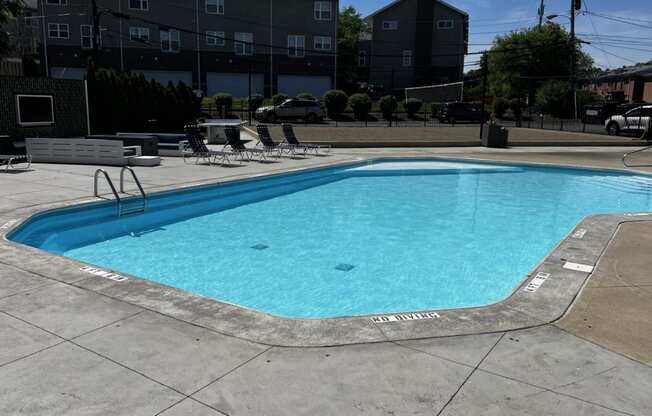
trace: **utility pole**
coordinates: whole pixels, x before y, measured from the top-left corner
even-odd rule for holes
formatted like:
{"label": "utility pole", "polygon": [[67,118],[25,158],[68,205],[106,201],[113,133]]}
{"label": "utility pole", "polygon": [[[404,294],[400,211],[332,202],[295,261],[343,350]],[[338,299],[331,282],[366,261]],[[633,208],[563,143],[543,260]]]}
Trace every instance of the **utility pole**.
{"label": "utility pole", "polygon": [[545,0],[541,0],[540,6],[538,10],[539,22],[538,26],[541,28],[543,24],[543,21],[545,13]]}
{"label": "utility pole", "polygon": [[482,80],[482,103],[481,108],[482,116],[480,126],[480,140],[482,140],[484,132],[484,126],[486,122],[484,119],[485,108],[486,102],[486,98],[488,83],[488,74],[489,70],[488,66],[489,64],[487,51],[482,56],[481,60]]}
{"label": "utility pole", "polygon": [[570,66],[571,64],[570,73],[570,82],[572,103],[573,107],[572,112],[573,120],[577,119],[577,104],[576,81],[576,36],[575,31],[576,11],[581,9],[581,0],[571,0],[570,15],[570,31],[571,45]]}
{"label": "utility pole", "polygon": [[99,66],[98,65],[99,52],[100,32],[100,15],[98,9],[96,0],[91,0],[92,4],[92,20],[93,18],[92,33],[93,38],[92,41],[92,60],[95,67]]}

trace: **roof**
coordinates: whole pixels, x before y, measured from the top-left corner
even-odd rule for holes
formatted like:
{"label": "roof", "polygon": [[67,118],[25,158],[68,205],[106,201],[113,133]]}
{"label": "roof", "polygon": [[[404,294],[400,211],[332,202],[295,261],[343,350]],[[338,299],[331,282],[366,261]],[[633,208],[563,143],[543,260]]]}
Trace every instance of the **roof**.
{"label": "roof", "polygon": [[600,73],[597,77],[598,80],[621,79],[639,77],[652,77],[652,61],[649,62],[620,68],[606,71]]}
{"label": "roof", "polygon": [[[395,0],[371,14],[364,18],[366,19],[371,18],[397,5],[405,0]],[[468,13],[442,0],[433,0],[450,9],[463,15],[468,17]]]}

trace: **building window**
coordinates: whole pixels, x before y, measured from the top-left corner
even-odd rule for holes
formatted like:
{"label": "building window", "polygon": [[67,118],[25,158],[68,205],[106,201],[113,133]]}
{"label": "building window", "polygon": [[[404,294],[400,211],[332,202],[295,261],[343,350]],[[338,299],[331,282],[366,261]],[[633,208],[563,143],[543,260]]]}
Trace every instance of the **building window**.
{"label": "building window", "polygon": [[316,20],[327,20],[327,21],[332,19],[332,1],[314,1],[314,16]]}
{"label": "building window", "polygon": [[249,56],[253,55],[253,33],[241,32],[235,32],[234,37],[234,44],[235,54],[243,56]]}
{"label": "building window", "polygon": [[92,26],[90,25],[80,25],[81,43],[81,47],[84,49],[91,49],[93,44],[92,40],[93,34]]}
{"label": "building window", "polygon": [[224,14],[224,0],[206,0],[206,13],[209,14]]}
{"label": "building window", "polygon": [[305,35],[288,35],[288,57],[301,58],[305,56]]}
{"label": "building window", "polygon": [[314,36],[314,50],[330,51],[332,47],[332,41],[331,37],[327,36]]}
{"label": "building window", "polygon": [[68,4],[67,0],[47,0],[46,3],[47,5],[51,5],[64,6]]}
{"label": "building window", "polygon": [[52,23],[48,23],[48,37],[54,39],[69,39],[69,24]]}
{"label": "building window", "polygon": [[149,42],[150,38],[150,32],[149,28],[141,27],[130,27],[129,30],[130,40],[132,41],[143,42]]}
{"label": "building window", "polygon": [[443,30],[452,29],[454,28],[454,21],[449,19],[450,20],[438,20],[437,23],[437,29]]}
{"label": "building window", "polygon": [[361,66],[366,66],[367,64],[367,53],[364,51],[360,51],[358,55],[358,65]]}
{"label": "building window", "polygon": [[408,67],[412,66],[412,50],[404,50],[403,53],[402,60],[402,64],[404,67]]}
{"label": "building window", "polygon": [[398,28],[398,22],[396,21],[383,21],[382,24],[382,29],[385,30],[397,30]]}
{"label": "building window", "polygon": [[129,7],[127,8],[134,10],[148,10],[148,4],[149,0],[129,0]]}
{"label": "building window", "polygon": [[179,52],[180,48],[180,32],[173,30],[167,31],[160,31],[161,51],[166,52]]}
{"label": "building window", "polygon": [[222,31],[207,31],[205,32],[206,36],[206,43],[207,45],[216,46],[224,46],[225,44],[225,33]]}

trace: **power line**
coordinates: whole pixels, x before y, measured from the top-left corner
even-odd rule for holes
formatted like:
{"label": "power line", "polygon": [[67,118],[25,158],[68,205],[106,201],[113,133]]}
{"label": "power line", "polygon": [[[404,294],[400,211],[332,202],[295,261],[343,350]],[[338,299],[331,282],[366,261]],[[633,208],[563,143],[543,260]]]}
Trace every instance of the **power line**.
{"label": "power line", "polygon": [[[584,6],[589,18],[590,23],[593,29],[593,34],[597,34],[596,26],[595,25],[591,14],[589,14],[588,5],[588,0],[585,0]],[[611,66],[611,63],[609,57],[610,56],[605,53],[603,53],[608,65]],[[597,37],[598,44],[599,42],[602,46],[602,41],[598,38]]]}

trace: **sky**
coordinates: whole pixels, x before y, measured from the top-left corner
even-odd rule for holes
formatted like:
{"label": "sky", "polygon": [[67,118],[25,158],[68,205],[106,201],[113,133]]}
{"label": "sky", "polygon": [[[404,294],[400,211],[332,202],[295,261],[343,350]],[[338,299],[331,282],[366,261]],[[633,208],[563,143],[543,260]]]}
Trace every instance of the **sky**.
{"label": "sky", "polygon": [[[578,38],[592,43],[582,48],[594,58],[596,65],[604,69],[615,68],[635,63],[652,61],[652,0],[583,0],[583,8],[576,20]],[[541,0],[445,0],[451,4],[467,12],[470,17],[470,52],[479,51],[489,48],[492,41],[497,35],[537,24],[538,20],[537,11]],[[351,4],[364,16],[392,2],[392,0],[339,0],[342,7]],[[546,6],[545,15],[560,14],[570,15],[570,0],[545,0]],[[477,56],[468,56],[467,61],[467,69],[473,69],[472,62],[477,61]],[[560,17],[555,21],[568,26],[568,18]]]}

